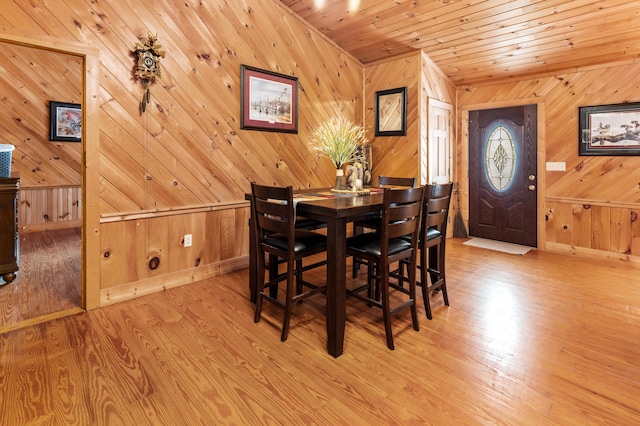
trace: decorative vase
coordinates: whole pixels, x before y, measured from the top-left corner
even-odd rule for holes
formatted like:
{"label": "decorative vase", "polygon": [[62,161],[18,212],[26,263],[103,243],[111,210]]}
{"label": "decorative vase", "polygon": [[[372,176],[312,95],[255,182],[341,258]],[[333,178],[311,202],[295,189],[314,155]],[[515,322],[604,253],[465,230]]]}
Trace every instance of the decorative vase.
{"label": "decorative vase", "polygon": [[344,170],[340,168],[336,168],[336,176],[335,180],[334,187],[333,189],[342,191],[346,189],[346,182],[344,174]]}

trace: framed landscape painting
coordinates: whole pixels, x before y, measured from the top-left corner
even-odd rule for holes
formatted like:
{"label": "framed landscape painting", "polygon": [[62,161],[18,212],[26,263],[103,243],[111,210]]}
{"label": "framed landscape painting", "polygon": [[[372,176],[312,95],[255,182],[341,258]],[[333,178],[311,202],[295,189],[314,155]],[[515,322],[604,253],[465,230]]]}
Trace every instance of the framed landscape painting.
{"label": "framed landscape painting", "polygon": [[625,103],[608,105],[579,107],[579,155],[588,156],[635,156],[640,155],[640,103]]}
{"label": "framed landscape painting", "polygon": [[241,65],[241,129],[270,131],[279,132],[298,133],[298,82],[296,77],[289,76],[244,65]]}

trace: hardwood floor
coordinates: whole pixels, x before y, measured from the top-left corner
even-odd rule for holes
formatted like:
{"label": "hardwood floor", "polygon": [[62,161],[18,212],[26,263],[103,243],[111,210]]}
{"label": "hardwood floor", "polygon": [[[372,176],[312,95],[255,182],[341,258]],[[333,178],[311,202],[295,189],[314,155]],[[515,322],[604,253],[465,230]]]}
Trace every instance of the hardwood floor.
{"label": "hardwood floor", "polygon": [[451,306],[447,308],[436,295],[433,321],[427,321],[420,301],[420,332],[412,331],[409,312],[394,321],[395,352],[386,348],[381,313],[349,298],[345,353],[336,360],[327,354],[322,295],[295,307],[288,341],[280,342],[281,312],[265,307],[261,323],[253,324],[253,306],[248,301],[248,270],[244,270],[99,309],[0,334],[0,423],[8,425],[39,424],[164,424],[312,424],[387,425],[391,424],[620,425],[640,424],[640,277],[638,266],[620,261],[599,261],[533,251],[521,257],[466,246],[458,239],[448,242],[448,283]]}
{"label": "hardwood floor", "polygon": [[16,280],[10,284],[0,285],[0,332],[36,322],[49,319],[57,313],[76,310],[81,312],[81,234],[78,228],[20,234],[19,269]]}

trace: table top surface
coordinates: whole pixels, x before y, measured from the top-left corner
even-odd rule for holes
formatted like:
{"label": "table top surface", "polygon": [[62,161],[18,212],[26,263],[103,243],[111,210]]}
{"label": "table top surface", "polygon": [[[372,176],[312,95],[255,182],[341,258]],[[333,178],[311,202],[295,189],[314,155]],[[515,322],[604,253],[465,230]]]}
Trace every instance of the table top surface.
{"label": "table top surface", "polygon": [[[314,218],[355,218],[361,215],[377,211],[379,211],[383,201],[383,191],[379,188],[370,188],[370,192],[366,194],[333,193],[330,188],[318,188],[316,189],[310,189],[294,190],[294,202],[297,207],[297,214]],[[245,194],[245,199],[251,200],[251,193]]]}
{"label": "table top surface", "polygon": [[346,194],[335,195],[330,192],[328,194],[324,192],[318,193],[305,193],[297,196],[297,214],[305,216],[315,215],[339,218],[344,218],[353,217],[379,210],[383,202],[383,195],[381,191],[373,191],[366,195],[344,195]]}

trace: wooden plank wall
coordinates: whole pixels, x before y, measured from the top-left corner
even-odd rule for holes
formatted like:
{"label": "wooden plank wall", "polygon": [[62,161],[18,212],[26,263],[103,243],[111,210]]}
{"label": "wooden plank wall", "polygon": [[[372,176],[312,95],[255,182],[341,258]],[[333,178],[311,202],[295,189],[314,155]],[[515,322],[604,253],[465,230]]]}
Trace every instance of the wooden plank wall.
{"label": "wooden plank wall", "polygon": [[603,256],[627,259],[629,255],[632,261],[640,262],[640,223],[638,216],[640,209],[637,205],[618,203],[580,203],[575,200],[549,199],[545,202],[546,238],[547,249],[558,251],[568,251],[572,253],[591,253],[598,251]]}
{"label": "wooden plank wall", "polygon": [[[455,87],[424,54],[419,52],[393,60],[365,66],[365,93],[366,109],[365,120],[368,139],[372,147],[373,167],[373,184],[377,185],[377,177],[381,175],[405,177],[414,177],[421,176],[421,183],[426,183],[426,165],[428,126],[428,97],[452,104],[455,104]],[[377,91],[397,88],[407,86],[407,136],[375,136],[375,95]]]}
{"label": "wooden plank wall", "polygon": [[[242,202],[230,205],[221,205],[180,214],[167,213],[155,217],[126,220],[113,219],[102,224],[102,248],[101,259],[103,274],[100,304],[105,305],[171,287],[193,282],[247,266],[248,260],[249,229],[247,225],[250,211]],[[193,237],[193,246],[183,248],[183,236],[190,233]],[[151,262],[158,262],[157,267],[152,267]]]}
{"label": "wooden plank wall", "polygon": [[[87,279],[100,280],[101,304],[137,295],[143,286],[157,291],[166,281],[187,283],[203,269],[215,274],[235,261],[246,262],[247,210],[243,195],[250,190],[250,181],[303,188],[332,185],[335,173],[329,160],[318,158],[309,143],[312,130],[329,118],[338,114],[358,123],[363,121],[363,73],[361,64],[293,15],[290,10],[274,0],[234,2],[215,0],[206,2],[169,0],[159,2],[151,0],[101,2],[61,0],[54,3],[24,0],[4,1],[0,16],[0,28],[19,30],[34,40],[40,37],[96,46],[100,54],[99,91],[86,94],[99,100],[100,169],[99,184],[101,224],[98,230],[102,251],[100,277],[92,270]],[[244,64],[297,77],[299,85],[298,134],[253,131],[240,129],[240,64]],[[151,103],[144,114],[139,108],[144,89],[131,75],[135,63],[132,53],[136,40],[155,33],[168,54],[162,61],[162,80],[151,87]],[[194,247],[208,246],[202,255],[179,245],[185,233],[193,233]],[[159,268],[151,272],[147,262],[158,254],[161,259]],[[204,229],[211,223],[221,223],[218,233]]]}
{"label": "wooden plank wall", "polygon": [[[296,188],[331,184],[334,178],[330,163],[318,160],[308,143],[311,131],[330,116],[338,114],[360,121],[362,76],[359,64],[317,35],[273,1],[244,3],[215,1],[207,3],[168,1],[161,4],[148,0],[136,2],[135,10],[126,2],[117,1],[98,5],[108,18],[106,26],[94,29],[91,21],[86,27],[88,35],[98,38],[103,54],[101,138],[102,164],[101,195],[104,213],[169,208],[241,200],[253,181],[276,184],[291,184]],[[298,77],[299,85],[299,134],[293,134],[240,130],[239,106],[240,90],[239,72],[241,63]],[[141,85],[131,79],[132,58],[130,52],[138,36],[146,36],[148,31],[156,35],[168,54],[162,61],[163,79],[151,88],[151,103],[146,114],[140,113]]]}
{"label": "wooden plank wall", "polygon": [[[382,175],[404,177],[414,177],[419,175],[420,160],[419,153],[419,143],[421,130],[420,119],[422,112],[419,107],[420,91],[420,79],[421,63],[419,54],[414,54],[397,60],[365,66],[366,135],[372,148],[372,185],[377,187],[377,178]],[[397,88],[407,86],[407,136],[375,136],[375,95],[377,91]]]}
{"label": "wooden plank wall", "polygon": [[82,145],[78,143],[49,141],[49,102],[53,100],[59,102],[80,103],[82,92],[82,68],[81,59],[76,56],[5,43],[0,43],[0,89],[2,93],[2,101],[0,105],[0,143],[15,145],[12,157],[12,172],[20,173],[20,189],[58,186],[81,185],[81,161]]}
{"label": "wooden plank wall", "polygon": [[19,233],[32,232],[80,227],[82,216],[82,186],[67,186],[65,187],[21,187],[19,191],[18,210]]}
{"label": "wooden plank wall", "polygon": [[[578,107],[640,101],[640,64],[628,63],[582,70],[541,78],[488,85],[463,87],[458,89],[458,106],[461,128],[464,129],[465,118],[471,109],[534,103],[539,104],[539,167],[538,186],[543,208],[538,212],[541,216],[542,249],[573,253],[581,253],[635,260],[640,259],[640,223],[637,219],[640,208],[640,189],[637,172],[640,168],[640,157],[599,157],[578,155]],[[469,140],[464,131],[458,141],[462,149],[456,160],[464,172],[468,163],[464,155]],[[544,171],[544,162],[566,162],[566,172]],[[468,194],[466,187],[462,193]]]}
{"label": "wooden plank wall", "polygon": [[78,143],[49,141],[50,112],[49,101],[80,103],[82,94],[82,62],[80,57],[66,54],[7,43],[0,43],[0,85],[3,95],[0,105],[0,122],[1,142],[15,145],[12,155],[12,172],[20,174],[19,207],[19,232],[32,232],[81,226],[81,165],[82,145]]}

